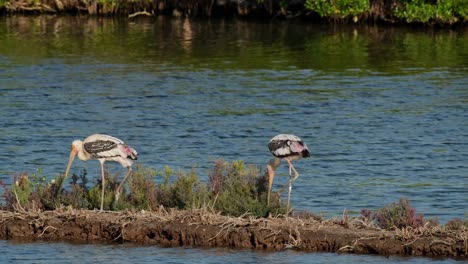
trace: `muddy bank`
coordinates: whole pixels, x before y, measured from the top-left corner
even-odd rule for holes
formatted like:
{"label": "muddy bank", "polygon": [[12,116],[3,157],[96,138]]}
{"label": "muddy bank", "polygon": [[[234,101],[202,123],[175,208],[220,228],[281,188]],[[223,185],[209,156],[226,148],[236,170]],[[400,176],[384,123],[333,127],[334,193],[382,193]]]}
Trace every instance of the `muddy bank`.
{"label": "muddy bank", "polygon": [[101,212],[85,210],[61,209],[60,210],[41,212],[18,212],[0,211],[0,239],[93,242],[128,242],[169,246],[197,246],[279,250],[289,248],[308,251],[337,252],[368,254],[442,257],[468,259],[468,233],[467,229],[451,231],[440,228],[401,229],[394,231],[386,231],[368,227],[364,223],[327,220],[321,221],[292,218],[277,218],[257,219],[245,217],[232,218],[200,210],[194,211],[169,211],[161,210],[157,212]]}

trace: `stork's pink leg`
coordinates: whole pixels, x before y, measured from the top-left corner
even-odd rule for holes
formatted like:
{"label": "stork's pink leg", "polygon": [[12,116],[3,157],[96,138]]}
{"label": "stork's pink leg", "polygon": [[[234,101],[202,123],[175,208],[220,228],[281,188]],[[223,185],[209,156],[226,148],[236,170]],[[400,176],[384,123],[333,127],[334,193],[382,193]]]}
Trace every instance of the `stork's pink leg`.
{"label": "stork's pink leg", "polygon": [[101,162],[101,168],[102,184],[102,189],[101,202],[101,206],[100,210],[103,211],[104,200],[105,186],[105,181],[104,166],[104,162]]}
{"label": "stork's pink leg", "polygon": [[[295,169],[292,163],[289,159],[286,158],[285,160],[288,162],[289,166],[289,173],[290,179],[288,183],[289,187],[288,188],[288,198],[287,209],[289,212],[290,204],[290,198],[292,190],[292,183],[297,179],[299,175]],[[292,170],[294,171],[295,175],[296,176],[292,177]]]}
{"label": "stork's pink leg", "polygon": [[291,161],[290,164],[290,168],[294,171],[295,175],[291,180],[290,178],[291,183],[295,181],[299,176],[299,174],[295,169]]}
{"label": "stork's pink leg", "polygon": [[131,173],[132,170],[131,167],[128,167],[128,171],[126,175],[118,187],[115,194],[115,201],[117,202],[119,198],[121,190],[122,190],[124,184]]}
{"label": "stork's pink leg", "polygon": [[291,161],[290,161],[286,158],[287,163],[288,161],[289,167],[289,175],[290,179],[288,183],[289,187],[288,185],[288,195],[287,210],[289,214],[290,202],[290,197],[292,189],[292,180],[291,182],[292,174],[292,165]]}

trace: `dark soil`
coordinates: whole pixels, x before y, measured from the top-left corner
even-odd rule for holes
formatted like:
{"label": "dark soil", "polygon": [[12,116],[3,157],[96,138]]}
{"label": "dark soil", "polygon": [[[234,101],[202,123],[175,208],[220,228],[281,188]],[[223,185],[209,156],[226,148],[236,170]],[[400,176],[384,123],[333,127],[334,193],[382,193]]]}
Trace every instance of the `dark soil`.
{"label": "dark soil", "polygon": [[462,259],[468,259],[468,230],[464,228],[460,230],[447,230],[441,227],[411,229],[411,228],[388,231],[370,227],[361,221],[349,222],[326,220],[321,221],[300,219],[288,217],[259,219],[244,217],[233,218],[207,212],[202,210],[192,211],[174,211],[166,212],[163,208],[158,212],[102,212],[67,208],[55,211],[35,212],[20,212],[0,211],[0,239],[93,242],[128,242],[169,246],[198,246],[280,250],[288,248],[307,251],[340,252],[367,254],[443,257]]}

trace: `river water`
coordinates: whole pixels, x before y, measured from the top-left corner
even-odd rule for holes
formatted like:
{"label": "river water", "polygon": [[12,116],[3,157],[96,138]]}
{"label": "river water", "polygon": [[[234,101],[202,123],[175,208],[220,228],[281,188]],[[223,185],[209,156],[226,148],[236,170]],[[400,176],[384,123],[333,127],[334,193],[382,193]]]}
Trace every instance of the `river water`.
{"label": "river water", "polygon": [[[340,216],[345,208],[356,216],[362,208],[375,209],[407,197],[414,207],[427,218],[438,218],[442,224],[453,218],[465,218],[468,211],[468,30],[391,28],[372,26],[330,26],[288,21],[256,22],[235,20],[125,19],[41,16],[36,17],[6,16],[0,19],[0,179],[9,186],[14,176],[23,172],[34,173],[39,169],[49,180],[64,172],[72,140],[100,132],[119,137],[138,150],[140,164],[158,169],[168,166],[186,171],[194,166],[203,181],[215,159],[238,160],[264,167],[271,157],[267,147],[268,139],[279,133],[292,133],[304,138],[313,157],[294,163],[301,176],[294,184],[291,201],[292,207],[332,217]],[[34,263],[77,262],[78,256],[87,262],[191,262],[195,260],[206,263],[295,262],[303,263],[424,262],[429,259],[306,253],[290,251],[274,253],[220,249],[137,247],[129,245],[79,245],[64,243],[42,243],[21,244],[1,240],[0,259]],[[75,162],[72,172],[77,173],[86,168],[91,179],[98,180],[99,166],[97,161]],[[274,188],[278,189],[287,182],[287,165],[279,168]],[[123,169],[109,164],[116,172]]]}

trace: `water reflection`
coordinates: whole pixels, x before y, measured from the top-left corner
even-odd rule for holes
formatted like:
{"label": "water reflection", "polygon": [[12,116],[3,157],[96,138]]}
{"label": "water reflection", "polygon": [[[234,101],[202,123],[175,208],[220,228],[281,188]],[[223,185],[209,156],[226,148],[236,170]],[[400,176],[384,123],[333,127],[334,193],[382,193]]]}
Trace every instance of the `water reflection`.
{"label": "water reflection", "polygon": [[[123,60],[127,63],[180,65],[224,69],[311,69],[329,71],[339,71],[355,69],[398,74],[407,74],[405,69],[452,68],[468,68],[466,59],[468,52],[463,47],[468,40],[468,33],[466,29],[452,30],[418,30],[364,26],[351,27],[345,26],[332,27],[313,24],[300,24],[292,22],[257,23],[239,20],[202,20],[151,18],[137,18],[130,21],[118,19],[87,17],[59,17],[41,16],[33,18],[20,17],[3,17],[0,27],[2,45],[0,49],[0,54],[14,54],[23,59],[43,59],[51,56],[66,59],[72,57],[78,60],[83,56],[94,57],[95,62],[117,63]],[[27,45],[31,41],[36,45]]]}

